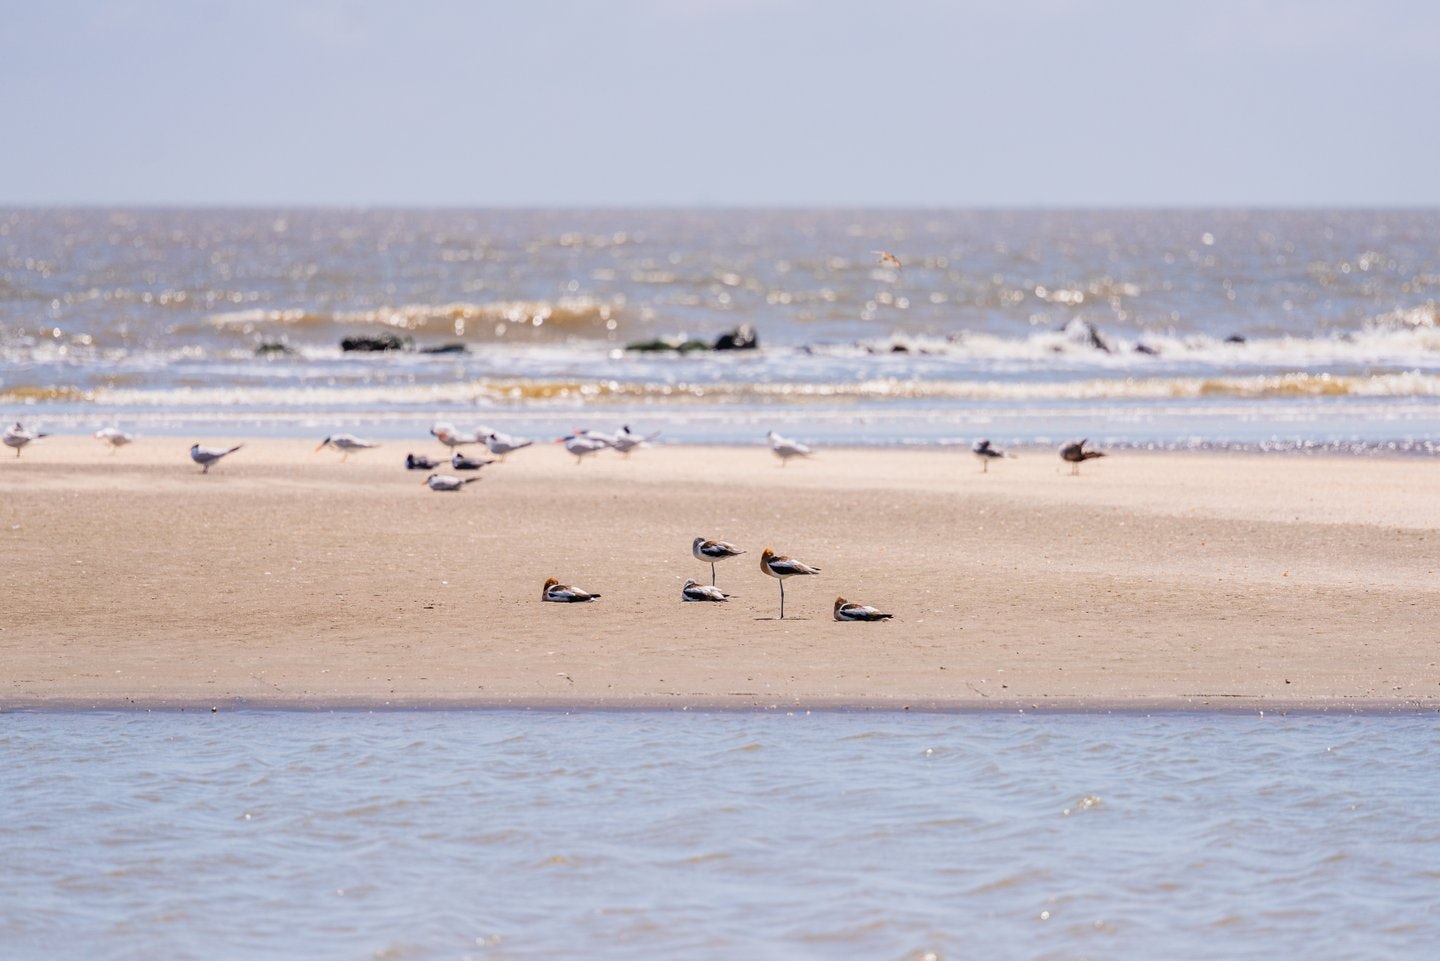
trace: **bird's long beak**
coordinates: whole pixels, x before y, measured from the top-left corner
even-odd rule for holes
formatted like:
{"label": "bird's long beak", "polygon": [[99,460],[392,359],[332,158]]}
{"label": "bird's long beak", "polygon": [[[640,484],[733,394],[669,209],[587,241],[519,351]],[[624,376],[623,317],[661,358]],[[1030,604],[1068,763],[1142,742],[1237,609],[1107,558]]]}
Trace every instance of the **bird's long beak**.
{"label": "bird's long beak", "polygon": [[426,479],[421,481],[421,486],[427,486],[429,482],[429,478],[427,477]]}
{"label": "bird's long beak", "polygon": [[318,452],[326,446],[326,442],[322,442],[315,448],[314,452]]}

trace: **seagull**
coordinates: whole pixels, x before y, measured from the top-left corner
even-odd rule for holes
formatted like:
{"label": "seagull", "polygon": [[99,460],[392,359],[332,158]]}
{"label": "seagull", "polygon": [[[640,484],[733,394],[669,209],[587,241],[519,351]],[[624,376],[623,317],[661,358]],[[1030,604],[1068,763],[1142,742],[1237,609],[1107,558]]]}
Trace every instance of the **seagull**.
{"label": "seagull", "polygon": [[467,485],[483,479],[479,477],[461,479],[452,475],[436,474],[431,474],[423,483],[429,486],[431,491],[440,492],[454,492],[461,491]]}
{"label": "seagull", "polygon": [[611,441],[611,445],[623,455],[627,456],[634,449],[647,444],[660,435],[661,431],[656,431],[648,435],[640,435],[632,432],[628,425],[624,425]]}
{"label": "seagull", "polygon": [[701,585],[692,579],[687,579],[682,588],[682,600],[688,602],[727,602],[730,597],[714,586]]}
{"label": "seagull", "polygon": [[453,449],[464,446],[471,446],[483,443],[478,433],[466,434],[458,431],[453,425],[441,422],[432,426],[430,433],[436,437],[443,444]]}
{"label": "seagull", "polygon": [[244,445],[237,445],[227,449],[202,447],[199,443],[192,445],[190,455],[193,461],[202,466],[202,474],[208,473],[209,468],[222,458],[240,449]]}
{"label": "seagull", "polygon": [[375,443],[361,439],[351,434],[343,433],[328,436],[317,445],[315,452],[329,446],[342,452],[342,463],[351,452],[378,447]]}
{"label": "seagull", "polygon": [[531,439],[518,437],[493,431],[487,431],[483,438],[485,445],[490,452],[503,460],[506,455],[514,451],[530,446],[535,442]]}
{"label": "seagull", "polygon": [[406,469],[411,470],[433,470],[443,465],[444,460],[433,460],[427,456],[422,455],[418,456],[412,453],[408,453],[405,462]]}
{"label": "seagull", "polygon": [[871,252],[878,256],[880,264],[888,267],[892,267],[898,271],[903,269],[902,264],[898,257],[889,251],[881,250],[876,250]]}
{"label": "seagull", "polygon": [[893,614],[882,612],[873,607],[847,601],[844,597],[835,597],[833,618],[837,621],[878,621],[892,618]]}
{"label": "seagull", "polygon": [[587,592],[567,585],[560,584],[557,579],[551,577],[545,581],[542,592],[542,601],[569,603],[586,602],[599,599],[602,595]]}
{"label": "seagull", "polygon": [[727,542],[711,540],[696,536],[692,544],[692,554],[697,559],[711,564],[712,570],[712,587],[715,583],[715,563],[722,560],[737,556],[746,552]]}
{"label": "seagull", "polygon": [[1014,459],[1017,455],[995,449],[991,445],[991,441],[987,439],[982,439],[975,442],[971,451],[982,464],[982,473],[988,472],[988,464],[990,460],[1000,458],[1010,458]]}
{"label": "seagull", "polygon": [[32,441],[49,435],[45,433],[38,433],[25,429],[21,423],[15,422],[0,438],[6,446],[13,447],[16,451],[16,457],[20,456],[22,448]]}
{"label": "seagull", "polygon": [[105,442],[111,449],[112,454],[121,447],[133,443],[135,439],[134,435],[125,432],[115,427],[108,427],[96,431],[92,436],[96,439]]}
{"label": "seagull", "polygon": [[775,455],[781,459],[782,467],[786,465],[789,459],[796,457],[807,457],[813,455],[811,448],[796,441],[785,438],[770,430],[766,436]]}
{"label": "seagull", "polygon": [[1103,452],[1083,450],[1088,439],[1083,439],[1067,443],[1060,448],[1060,456],[1063,460],[1072,464],[1071,475],[1079,475],[1079,465],[1085,460],[1107,456]]}
{"label": "seagull", "polygon": [[820,569],[814,568],[790,557],[776,554],[770,547],[763,549],[759,567],[766,574],[780,580],[780,619],[784,619],[784,579],[791,576],[804,575],[814,575],[820,573]]}
{"label": "seagull", "polygon": [[582,461],[584,457],[600,451],[611,445],[603,439],[594,437],[588,433],[576,433],[557,439],[554,443],[562,443],[567,451],[577,457],[577,465]]}
{"label": "seagull", "polygon": [[494,459],[484,458],[486,459],[469,458],[458,452],[452,456],[451,461],[452,468],[458,471],[476,471],[487,465],[495,463]]}

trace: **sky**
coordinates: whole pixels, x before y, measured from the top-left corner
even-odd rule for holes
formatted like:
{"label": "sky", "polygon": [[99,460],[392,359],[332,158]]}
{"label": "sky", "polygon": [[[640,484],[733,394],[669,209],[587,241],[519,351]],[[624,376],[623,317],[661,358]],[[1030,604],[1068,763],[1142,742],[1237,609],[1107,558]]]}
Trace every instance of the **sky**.
{"label": "sky", "polygon": [[1440,3],[1416,0],[591,0],[0,0],[0,205],[78,205],[667,207],[1440,206]]}

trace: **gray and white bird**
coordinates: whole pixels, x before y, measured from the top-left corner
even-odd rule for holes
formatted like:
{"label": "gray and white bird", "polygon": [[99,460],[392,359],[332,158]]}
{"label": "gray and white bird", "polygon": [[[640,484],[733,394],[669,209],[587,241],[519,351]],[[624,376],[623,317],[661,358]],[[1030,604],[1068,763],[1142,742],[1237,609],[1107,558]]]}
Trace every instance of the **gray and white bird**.
{"label": "gray and white bird", "polygon": [[458,471],[477,471],[487,465],[495,463],[495,460],[488,458],[471,458],[457,452],[450,459],[451,466]]}
{"label": "gray and white bird", "polygon": [[833,616],[836,621],[879,621],[892,618],[893,614],[882,612],[873,607],[847,601],[844,597],[837,596],[834,603],[834,611]]}
{"label": "gray and white bird", "polygon": [[588,432],[568,435],[558,439],[554,443],[562,443],[567,451],[576,457],[577,466],[586,457],[612,446],[607,440],[594,436]]}
{"label": "gray and white bird", "polygon": [[135,436],[114,427],[107,427],[96,431],[92,436],[96,439],[102,441],[109,447],[112,454],[121,447],[125,446],[134,442]]}
{"label": "gray and white bird", "polygon": [[450,475],[440,474],[430,474],[423,483],[429,487],[432,492],[459,492],[467,485],[483,479],[478,477],[464,479]]}
{"label": "gray and white bird", "polygon": [[688,602],[727,602],[730,597],[713,585],[702,585],[692,579],[687,579],[682,588],[682,600]]}
{"label": "gray and white bird", "polygon": [[592,593],[573,587],[559,583],[556,578],[551,577],[545,581],[542,591],[542,601],[564,603],[573,603],[593,601],[602,597],[597,593]]}
{"label": "gray and white bird", "polygon": [[734,545],[723,541],[709,540],[703,537],[696,537],[692,544],[692,554],[698,560],[709,563],[712,568],[712,587],[715,583],[715,564],[720,561],[747,553]]}
{"label": "gray and white bird", "polygon": [[357,451],[376,448],[379,444],[362,439],[352,434],[345,433],[326,436],[315,449],[317,453],[326,447],[331,447],[342,452],[342,463],[346,460],[350,454]]}
{"label": "gray and white bird", "polygon": [[445,462],[442,460],[435,460],[423,455],[416,455],[412,453],[408,453],[406,457],[405,466],[407,470],[433,470],[442,466]]}
{"label": "gray and white bird", "polygon": [[482,440],[478,433],[463,433],[448,423],[441,422],[433,425],[430,432],[434,436],[443,444],[452,449],[481,444]]}
{"label": "gray and white bird", "polygon": [[980,439],[972,447],[972,452],[982,465],[982,473],[988,472],[988,464],[992,459],[1009,458],[1014,459],[1016,455],[996,449],[991,445],[991,441],[987,439]]}
{"label": "gray and white bird", "polygon": [[533,439],[519,437],[494,431],[488,431],[483,438],[485,445],[490,453],[503,460],[507,454],[534,444]]}
{"label": "gray and white bird", "polygon": [[224,457],[239,450],[244,445],[237,445],[227,449],[203,447],[197,443],[190,448],[190,457],[196,463],[202,465],[202,474],[206,474],[211,467]]}
{"label": "gray and white bird", "polygon": [[7,428],[0,438],[5,445],[15,449],[18,458],[22,448],[31,442],[50,435],[46,433],[41,433],[28,430],[19,422],[15,422],[11,427]]}
{"label": "gray and white bird", "polygon": [[1080,464],[1085,460],[1107,456],[1102,452],[1084,449],[1087,439],[1069,442],[1061,446],[1059,453],[1061,458],[1072,465],[1071,475],[1078,475]]}
{"label": "gray and white bird", "polygon": [[647,435],[642,435],[632,432],[628,425],[624,425],[613,437],[609,439],[611,446],[623,455],[628,456],[631,451],[652,441],[661,434],[659,430]]}
{"label": "gray and white bird", "polygon": [[784,619],[784,579],[793,576],[815,575],[822,572],[793,558],[775,553],[770,547],[763,549],[760,561],[760,569],[766,574],[779,580],[780,592],[780,619]]}
{"label": "gray and white bird", "polygon": [[771,430],[766,436],[773,453],[780,459],[782,466],[786,465],[791,458],[812,456],[813,452],[809,446],[781,436]]}

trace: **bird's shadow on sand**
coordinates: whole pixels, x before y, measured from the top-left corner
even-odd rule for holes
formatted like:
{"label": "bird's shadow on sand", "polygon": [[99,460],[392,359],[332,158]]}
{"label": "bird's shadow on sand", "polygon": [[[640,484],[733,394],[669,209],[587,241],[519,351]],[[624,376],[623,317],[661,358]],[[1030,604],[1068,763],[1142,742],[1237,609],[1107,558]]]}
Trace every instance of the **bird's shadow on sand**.
{"label": "bird's shadow on sand", "polygon": [[799,617],[789,617],[781,618],[777,616],[770,617],[757,617],[753,620],[760,621],[772,621],[776,622],[785,621],[804,621],[809,620],[809,618]]}

